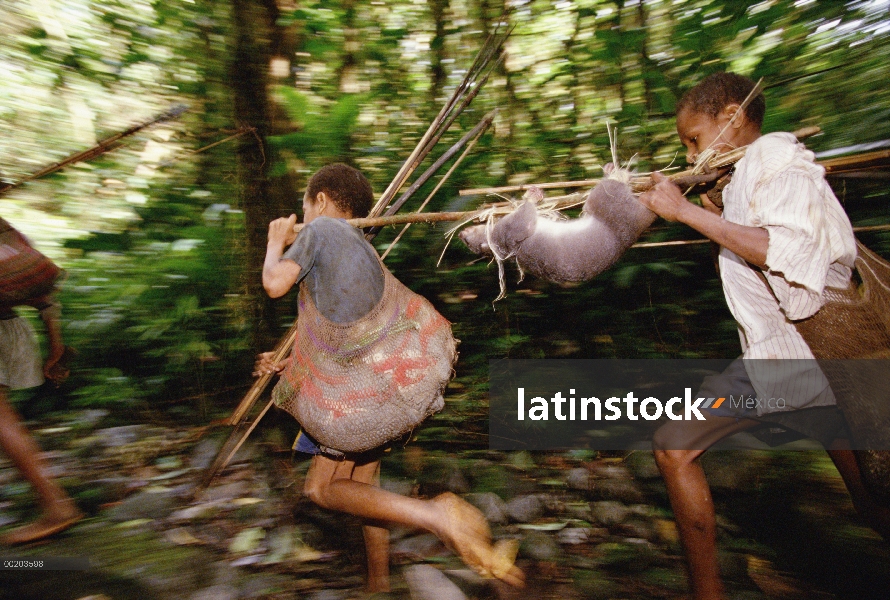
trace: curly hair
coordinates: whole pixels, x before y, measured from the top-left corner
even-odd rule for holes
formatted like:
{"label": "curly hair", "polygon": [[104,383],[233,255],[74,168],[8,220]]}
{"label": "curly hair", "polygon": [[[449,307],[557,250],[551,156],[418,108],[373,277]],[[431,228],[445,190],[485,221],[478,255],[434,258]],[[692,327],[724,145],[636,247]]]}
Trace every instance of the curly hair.
{"label": "curly hair", "polygon": [[324,192],[339,210],[350,213],[354,218],[367,217],[374,202],[374,198],[371,185],[367,178],[357,169],[342,163],[333,163],[318,170],[310,179],[308,183],[306,193],[313,202],[320,192]]}
{"label": "curly hair", "polygon": [[[741,104],[756,85],[751,79],[734,73],[724,72],[718,72],[708,76],[684,94],[677,105],[677,115],[684,110],[690,110],[708,115],[715,118],[728,104]],[[745,109],[745,116],[759,127],[762,125],[766,107],[764,96],[761,92],[751,101]]]}

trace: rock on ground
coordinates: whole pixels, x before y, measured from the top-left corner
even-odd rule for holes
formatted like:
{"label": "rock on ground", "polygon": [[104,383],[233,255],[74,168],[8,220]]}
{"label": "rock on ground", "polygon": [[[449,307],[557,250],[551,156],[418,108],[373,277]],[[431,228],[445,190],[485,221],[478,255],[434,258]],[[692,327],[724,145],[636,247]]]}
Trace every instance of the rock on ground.
{"label": "rock on ground", "polygon": [[467,600],[467,597],[456,584],[451,581],[444,573],[429,565],[414,565],[404,569],[404,576],[408,586],[412,600]]}
{"label": "rock on ground", "polygon": [[508,508],[505,502],[496,494],[492,492],[466,494],[465,499],[479,509],[490,523],[495,524],[506,524],[508,521]]}

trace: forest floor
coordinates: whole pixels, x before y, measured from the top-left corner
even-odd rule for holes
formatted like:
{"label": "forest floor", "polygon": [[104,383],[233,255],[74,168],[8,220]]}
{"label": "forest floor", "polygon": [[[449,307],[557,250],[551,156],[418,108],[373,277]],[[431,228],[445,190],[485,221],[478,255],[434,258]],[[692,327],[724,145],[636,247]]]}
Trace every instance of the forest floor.
{"label": "forest floor", "polygon": [[[342,600],[354,598],[430,600],[497,599],[685,599],[687,584],[677,533],[651,452],[639,451],[609,457],[591,452],[501,453],[460,444],[422,442],[394,449],[383,460],[383,486],[395,492],[430,497],[449,489],[476,504],[490,520],[495,538],[520,539],[519,565],[527,576],[527,587],[520,591],[474,575],[431,534],[394,527],[391,537],[392,593],[371,595],[363,592],[363,548],[358,521],[316,508],[300,494],[309,459],[303,455],[292,456],[279,427],[260,428],[229,467],[197,501],[186,499],[228,432],[223,430],[141,424],[109,427],[106,412],[93,410],[54,415],[29,424],[54,473],[88,517],[55,538],[25,547],[0,549],[4,558],[88,557],[91,567],[85,571],[0,571],[0,598],[59,600],[295,598]],[[709,451],[704,460],[718,510],[720,561],[731,599],[884,599],[890,586],[890,547],[859,521],[841,481],[824,451]],[[0,464],[0,527],[11,528],[34,517],[33,493],[7,460]]]}

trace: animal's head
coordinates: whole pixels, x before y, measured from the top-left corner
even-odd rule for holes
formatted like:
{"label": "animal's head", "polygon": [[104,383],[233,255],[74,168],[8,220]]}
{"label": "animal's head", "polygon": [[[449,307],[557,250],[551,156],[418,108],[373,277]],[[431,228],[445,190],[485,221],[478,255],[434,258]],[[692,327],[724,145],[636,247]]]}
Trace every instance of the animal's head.
{"label": "animal's head", "polygon": [[467,246],[470,250],[476,254],[492,256],[492,254],[487,240],[486,225],[474,225],[463,229],[459,232],[458,236]]}

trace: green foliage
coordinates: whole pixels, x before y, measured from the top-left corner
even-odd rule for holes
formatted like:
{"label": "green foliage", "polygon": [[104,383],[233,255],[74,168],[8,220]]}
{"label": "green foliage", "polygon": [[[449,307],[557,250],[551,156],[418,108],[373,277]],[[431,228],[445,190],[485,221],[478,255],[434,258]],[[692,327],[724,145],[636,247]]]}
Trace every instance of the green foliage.
{"label": "green foliage", "polygon": [[132,378],[125,375],[121,370],[113,368],[100,368],[81,373],[84,380],[72,393],[75,398],[72,402],[72,406],[83,407],[92,407],[113,406],[117,408],[126,407],[131,407],[138,404],[140,400],[145,398],[145,392],[142,386],[135,383]]}
{"label": "green foliage", "polygon": [[[279,86],[275,91],[280,102],[286,109],[296,132],[270,136],[266,139],[272,147],[279,151],[288,151],[295,155],[304,154],[307,148],[311,148],[315,159],[321,164],[346,160],[349,153],[350,139],[363,102],[367,99],[367,95],[357,94],[343,94],[325,110],[319,110],[318,106],[326,104],[323,99],[313,98],[290,87]],[[271,176],[281,176],[287,173],[287,164],[281,161]]]}

